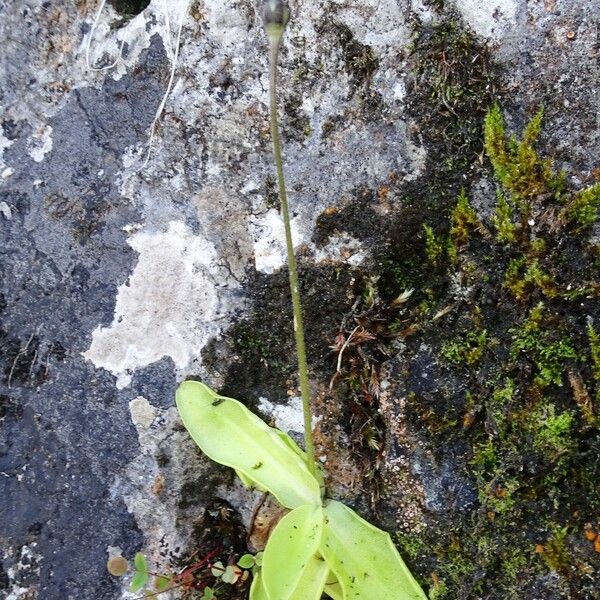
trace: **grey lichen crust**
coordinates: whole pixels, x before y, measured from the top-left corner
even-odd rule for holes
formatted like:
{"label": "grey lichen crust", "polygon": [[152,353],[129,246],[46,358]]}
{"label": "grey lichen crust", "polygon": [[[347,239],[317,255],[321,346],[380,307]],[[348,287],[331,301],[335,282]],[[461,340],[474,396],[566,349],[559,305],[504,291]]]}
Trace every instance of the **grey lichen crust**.
{"label": "grey lichen crust", "polygon": [[[597,441],[597,394],[587,325],[599,331],[597,304],[576,290],[597,285],[597,230],[551,229],[549,223],[560,207],[545,212],[531,199],[535,234],[553,236],[561,255],[493,241],[498,185],[484,155],[482,129],[486,109],[497,99],[505,110],[509,129],[520,135],[541,103],[547,110],[538,148],[566,170],[569,189],[580,190],[597,182],[600,135],[596,121],[600,78],[595,27],[600,11],[596,2],[368,0],[360,3],[295,2],[281,50],[281,105],[285,159],[304,299],[316,419],[317,456],[324,458],[331,491],[394,533],[411,568],[435,598],[588,598],[600,566],[590,538],[600,527],[591,520]],[[154,1],[134,16],[135,3],[108,2],[92,35],[89,66],[85,51],[98,4],[29,0],[0,5],[4,46],[0,124],[0,547],[0,595],[11,600],[126,599],[126,582],[107,575],[106,558],[143,550],[157,568],[181,568],[195,555],[222,545],[224,561],[244,551],[256,499],[201,457],[180,426],[172,403],[177,382],[192,375],[292,425],[298,407],[282,226],[276,199],[268,129],[268,58],[262,11],[254,1]],[[149,133],[169,79],[180,22],[183,26],[174,82],[149,155]],[[517,403],[543,366],[550,383],[524,408]],[[509,337],[519,350],[509,382],[491,377],[510,359]],[[539,449],[518,463],[516,442]],[[568,326],[581,328],[566,341],[552,336]],[[570,505],[563,498],[568,475],[575,490]],[[533,313],[539,299],[555,312]],[[456,205],[463,185],[471,205]],[[558,375],[553,351],[569,368]],[[517,534],[505,526],[509,518],[523,526]],[[523,485],[521,468],[538,483]],[[578,281],[572,258],[582,256]],[[274,2],[276,22],[286,18]],[[538,520],[528,529],[524,515]]]}

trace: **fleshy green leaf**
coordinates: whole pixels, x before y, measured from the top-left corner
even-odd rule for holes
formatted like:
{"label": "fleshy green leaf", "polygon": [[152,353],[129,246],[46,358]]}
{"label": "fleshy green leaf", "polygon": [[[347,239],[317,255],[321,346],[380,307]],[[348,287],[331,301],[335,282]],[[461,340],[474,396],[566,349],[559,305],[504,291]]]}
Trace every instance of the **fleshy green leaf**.
{"label": "fleshy green leaf", "polygon": [[148,571],[148,565],[145,557],[143,553],[137,552],[134,558],[134,566],[138,572],[147,573]]}
{"label": "fleshy green leaf", "polygon": [[234,470],[236,474],[242,483],[245,487],[250,488],[256,489],[263,492],[269,491],[264,487],[260,485],[249,477],[248,477],[242,472],[238,470]]}
{"label": "fleshy green leaf", "polygon": [[349,508],[337,501],[329,501],[324,509],[325,521],[320,551],[338,580],[345,600],[427,600],[426,596],[402,560],[389,535],[366,521]]}
{"label": "fleshy green leaf", "polygon": [[269,598],[264,587],[262,576],[262,574],[259,570],[259,572],[255,574],[251,585],[249,599],[252,600],[269,600]]}
{"label": "fleshy green leaf", "polygon": [[[323,512],[321,507],[303,505],[293,510],[281,519],[269,537],[263,556],[262,577],[267,596],[272,599],[285,600],[302,598],[304,600],[319,600],[325,581],[323,580],[320,588],[316,594],[308,595],[311,591],[309,583],[305,581],[306,570],[316,571],[311,560],[319,548],[323,530]],[[303,590],[308,593],[302,595]],[[299,588],[304,585],[304,589]]]}
{"label": "fleshy green leaf", "polygon": [[329,574],[329,567],[326,562],[322,557],[313,554],[309,559],[301,577],[295,590],[290,597],[290,600],[319,600],[322,596],[327,578]]}
{"label": "fleshy green leaf", "polygon": [[245,555],[241,556],[237,563],[238,566],[244,569],[249,569],[255,565],[255,559],[253,555],[251,554],[243,554]]}
{"label": "fleshy green leaf", "polygon": [[283,506],[291,509],[304,505],[319,506],[321,502],[319,483],[309,471],[304,457],[297,452],[290,443],[282,439],[283,433],[270,427],[236,400],[219,396],[204,384],[193,381],[186,381],[179,386],[176,396],[176,402],[181,417],[190,434],[206,455],[217,462],[235,469],[246,481],[250,481],[272,493]]}
{"label": "fleshy green leaf", "polygon": [[334,600],[344,600],[343,592],[341,585],[337,582],[331,584],[326,584],[324,588],[324,592]]}
{"label": "fleshy green leaf", "polygon": [[149,577],[147,572],[137,571],[133,576],[130,585],[130,591],[134,593],[139,591],[145,586],[147,582]]}

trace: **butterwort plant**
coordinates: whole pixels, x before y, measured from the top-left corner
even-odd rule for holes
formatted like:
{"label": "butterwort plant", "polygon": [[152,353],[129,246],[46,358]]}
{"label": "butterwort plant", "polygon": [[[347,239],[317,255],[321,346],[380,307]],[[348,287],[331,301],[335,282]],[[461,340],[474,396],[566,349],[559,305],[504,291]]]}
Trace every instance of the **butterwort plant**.
{"label": "butterwort plant", "polygon": [[177,390],[176,403],[185,427],[203,452],[214,461],[234,469],[244,484],[272,494],[289,511],[278,523],[267,541],[260,568],[256,569],[250,592],[250,600],[321,600],[323,593],[335,600],[426,600],[426,596],[404,563],[388,534],[367,522],[346,505],[326,496],[322,473],[315,459],[305,342],[296,260],[294,255],[277,112],[277,66],[280,46],[290,14],[285,0],[267,0],[264,7],[264,20],[270,47],[270,124],[281,209],[285,230],[290,287],[293,309],[299,380],[304,416],[304,451],[286,433],[269,426],[237,400],[221,396],[204,384],[196,381],[185,381]]}

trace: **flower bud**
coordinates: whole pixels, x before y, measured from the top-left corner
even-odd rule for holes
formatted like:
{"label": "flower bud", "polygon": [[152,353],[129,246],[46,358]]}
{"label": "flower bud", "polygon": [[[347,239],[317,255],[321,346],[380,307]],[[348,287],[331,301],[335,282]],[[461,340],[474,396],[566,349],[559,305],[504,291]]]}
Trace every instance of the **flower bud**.
{"label": "flower bud", "polygon": [[290,15],[288,4],[286,0],[264,0],[263,16],[267,35],[272,39],[279,39],[282,35],[288,22]]}

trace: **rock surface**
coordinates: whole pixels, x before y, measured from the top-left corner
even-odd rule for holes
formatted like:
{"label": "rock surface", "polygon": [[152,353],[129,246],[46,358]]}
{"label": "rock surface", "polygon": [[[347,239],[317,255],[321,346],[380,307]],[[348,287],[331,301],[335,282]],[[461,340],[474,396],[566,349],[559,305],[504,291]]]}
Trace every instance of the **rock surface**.
{"label": "rock surface", "polygon": [[[539,149],[566,172],[569,189],[580,190],[600,180],[600,78],[597,1],[366,0],[360,3],[322,0],[296,3],[281,58],[281,106],[286,165],[301,272],[317,419],[316,434],[332,491],[393,533],[409,564],[433,598],[593,598],[600,562],[591,537],[599,530],[598,376],[585,327],[598,329],[598,229],[552,228],[537,196],[528,200],[532,235],[551,244],[535,258],[554,280],[533,277],[511,298],[504,276],[523,250],[492,240],[497,184],[483,151],[482,122],[493,100],[502,104],[509,129],[520,135],[540,104],[546,109]],[[0,596],[9,600],[129,599],[128,582],[108,575],[107,557],[142,550],[157,569],[182,568],[218,546],[224,562],[246,551],[245,533],[261,500],[201,456],[179,423],[172,399],[179,380],[196,376],[300,433],[282,229],[271,163],[267,102],[267,53],[256,1],[246,0],[109,1],[93,26],[98,2],[0,1],[3,52],[0,117],[0,508]],[[464,185],[481,226],[454,258],[432,250],[435,237],[457,236],[455,202]],[[552,337],[526,346],[524,319],[541,300],[553,315],[552,328],[570,333],[571,354]],[[494,402],[510,378],[523,405],[500,417]],[[551,347],[554,380],[538,386],[542,360]],[[165,108],[153,126],[174,66],[175,75]],[[528,411],[539,416],[534,424],[516,418]],[[225,590],[231,597],[245,597],[242,587]],[[515,339],[522,340],[522,354],[513,357]],[[491,465],[486,447],[501,457]],[[434,232],[427,246],[423,224]]]}

